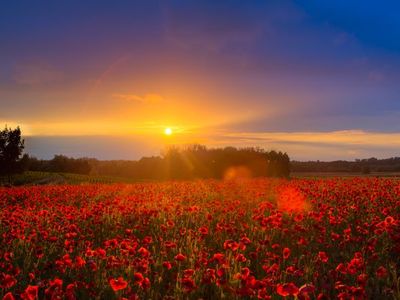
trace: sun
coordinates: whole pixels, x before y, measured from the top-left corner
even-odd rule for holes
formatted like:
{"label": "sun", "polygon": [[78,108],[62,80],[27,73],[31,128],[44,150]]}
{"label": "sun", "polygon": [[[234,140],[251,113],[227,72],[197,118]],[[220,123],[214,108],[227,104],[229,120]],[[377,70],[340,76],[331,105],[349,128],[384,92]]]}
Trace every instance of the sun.
{"label": "sun", "polygon": [[164,131],[165,135],[171,135],[172,133],[172,129],[168,127],[167,129],[166,127]]}

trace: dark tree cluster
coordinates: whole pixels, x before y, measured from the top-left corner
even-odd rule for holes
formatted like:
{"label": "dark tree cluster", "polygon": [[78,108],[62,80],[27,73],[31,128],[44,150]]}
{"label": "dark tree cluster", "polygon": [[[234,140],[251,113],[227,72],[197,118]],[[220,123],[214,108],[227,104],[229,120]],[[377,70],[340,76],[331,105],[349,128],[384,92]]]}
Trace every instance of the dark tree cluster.
{"label": "dark tree cluster", "polygon": [[29,158],[28,167],[30,171],[55,172],[71,173],[80,174],[89,174],[92,168],[89,159],[83,158],[77,158],[79,159],[72,158],[62,155],[55,155],[53,159],[49,160],[39,160],[33,157]]}
{"label": "dark tree cluster", "polygon": [[[232,147],[209,149],[203,146],[196,145],[183,149],[171,149],[166,153],[165,158],[170,177],[174,178],[179,177],[180,174],[184,174],[188,177],[203,178],[222,178],[227,175],[226,172],[233,168],[239,168],[238,171],[243,170],[247,170],[250,176],[258,177],[260,176],[289,177],[289,165],[290,161],[288,155],[285,153],[273,151],[268,152],[260,148],[245,148],[239,149]],[[179,172],[180,169],[185,172]],[[176,168],[168,166],[176,166]]]}
{"label": "dark tree cluster", "polygon": [[101,175],[132,178],[138,180],[157,180],[180,179],[211,178],[223,178],[227,176],[242,176],[257,177],[261,176],[288,177],[290,172],[289,166],[290,162],[288,155],[285,153],[273,151],[268,152],[258,148],[249,148],[239,149],[231,147],[210,149],[200,145],[194,145],[185,148],[171,147],[160,156],[144,157],[136,161],[101,161],[94,159],[74,159],[59,155],[48,161],[31,158],[30,160],[29,169],[33,171],[67,172],[72,173]]}
{"label": "dark tree cluster", "polygon": [[29,157],[25,156],[21,158],[24,147],[24,141],[21,137],[21,131],[19,127],[15,129],[11,129],[6,126],[5,129],[0,131],[0,176],[7,176],[10,183],[11,181],[11,176],[14,174],[19,173],[24,171],[26,163],[27,158]]}
{"label": "dark tree cluster", "polygon": [[372,158],[366,159],[357,159],[354,161],[345,161],[343,160],[327,162],[319,161],[306,161],[308,162],[292,161],[291,164],[291,170],[294,172],[337,172],[358,173],[367,174],[371,172],[400,172],[400,157],[391,157],[393,158],[383,159]]}
{"label": "dark tree cluster", "polygon": [[160,157],[146,157],[136,161],[96,161],[92,162],[93,172],[100,175],[108,175],[121,176],[139,179],[154,179],[158,180],[171,179],[219,178],[224,178],[230,170],[247,170],[248,176],[254,177],[263,176],[288,177],[290,172],[290,160],[286,153],[271,151],[267,152],[259,148],[247,148],[239,149],[232,147],[209,149],[204,146],[198,145],[193,145],[185,148],[180,148],[174,147],[170,148]]}

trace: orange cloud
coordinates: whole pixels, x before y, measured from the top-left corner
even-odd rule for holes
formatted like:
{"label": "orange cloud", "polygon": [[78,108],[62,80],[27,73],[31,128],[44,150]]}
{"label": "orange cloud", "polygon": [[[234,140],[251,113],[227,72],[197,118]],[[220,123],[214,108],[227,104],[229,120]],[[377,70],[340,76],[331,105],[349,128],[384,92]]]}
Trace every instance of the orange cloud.
{"label": "orange cloud", "polygon": [[305,144],[309,143],[326,144],[340,144],[349,145],[370,146],[383,145],[396,147],[400,147],[400,133],[396,132],[371,132],[360,130],[344,130],[342,131],[320,132],[280,132],[234,133],[224,134],[225,138],[230,139],[247,142],[252,141],[262,142],[291,143],[300,143]]}

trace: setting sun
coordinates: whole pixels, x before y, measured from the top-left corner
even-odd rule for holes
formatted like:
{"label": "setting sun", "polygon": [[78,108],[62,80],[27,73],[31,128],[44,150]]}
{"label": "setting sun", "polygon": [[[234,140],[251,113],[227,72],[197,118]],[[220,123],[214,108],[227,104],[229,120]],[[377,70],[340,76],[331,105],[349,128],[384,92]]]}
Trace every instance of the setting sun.
{"label": "setting sun", "polygon": [[167,135],[171,135],[172,133],[172,129],[170,128],[165,128],[164,132],[166,136]]}

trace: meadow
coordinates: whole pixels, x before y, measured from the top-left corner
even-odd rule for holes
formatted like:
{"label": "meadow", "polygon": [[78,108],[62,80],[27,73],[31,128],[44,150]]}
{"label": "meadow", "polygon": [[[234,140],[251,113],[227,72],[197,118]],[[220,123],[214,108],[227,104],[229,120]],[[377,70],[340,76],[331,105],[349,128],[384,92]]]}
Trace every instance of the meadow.
{"label": "meadow", "polygon": [[[138,180],[134,180],[129,178],[124,177],[87,175],[78,174],[62,172],[54,172],[32,171],[26,171],[19,174],[14,174],[11,178],[11,185],[15,186],[38,185],[51,185],[70,184],[74,185],[79,184],[100,184],[123,183],[127,183],[138,182]],[[8,178],[4,176],[0,176],[0,186],[9,185]]]}
{"label": "meadow", "polygon": [[400,299],[400,181],[392,178],[353,177],[355,178],[293,179],[206,180],[136,183],[25,186],[0,189],[0,298],[8,299],[264,299]]}

